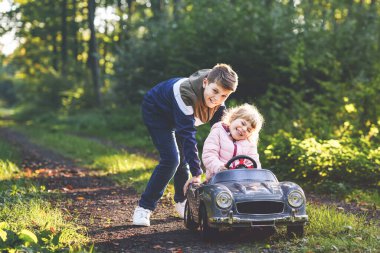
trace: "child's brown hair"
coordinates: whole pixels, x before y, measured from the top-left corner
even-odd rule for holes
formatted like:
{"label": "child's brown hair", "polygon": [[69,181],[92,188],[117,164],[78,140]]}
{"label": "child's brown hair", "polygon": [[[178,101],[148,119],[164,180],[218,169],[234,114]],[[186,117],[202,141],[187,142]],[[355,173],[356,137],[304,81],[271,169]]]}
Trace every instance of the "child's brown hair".
{"label": "child's brown hair", "polygon": [[234,70],[227,64],[221,63],[223,64],[218,64],[214,66],[208,75],[207,78],[209,82],[214,82],[220,85],[224,88],[228,90],[233,90],[231,91],[235,92],[238,85],[238,76]]}

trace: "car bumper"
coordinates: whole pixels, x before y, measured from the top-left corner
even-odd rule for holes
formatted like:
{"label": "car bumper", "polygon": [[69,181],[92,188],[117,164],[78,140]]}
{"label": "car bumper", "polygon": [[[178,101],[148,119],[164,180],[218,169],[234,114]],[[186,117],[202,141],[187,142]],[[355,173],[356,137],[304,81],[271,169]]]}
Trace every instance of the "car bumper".
{"label": "car bumper", "polygon": [[260,216],[250,217],[245,216],[239,217],[238,215],[234,215],[231,210],[227,217],[209,217],[209,225],[212,227],[254,227],[273,226],[288,225],[292,225],[305,224],[308,220],[308,215],[286,215],[282,214],[275,217]]}

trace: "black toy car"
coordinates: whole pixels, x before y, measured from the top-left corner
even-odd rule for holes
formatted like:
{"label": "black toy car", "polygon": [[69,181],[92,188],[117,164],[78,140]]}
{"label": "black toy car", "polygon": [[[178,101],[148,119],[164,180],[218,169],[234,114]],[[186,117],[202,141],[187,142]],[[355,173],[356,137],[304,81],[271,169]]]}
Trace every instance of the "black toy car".
{"label": "black toy car", "polygon": [[[247,156],[238,156],[231,159],[225,166],[230,169],[218,173],[207,183],[190,185],[187,191],[187,199],[184,216],[184,222],[187,229],[194,230],[200,229],[201,238],[205,240],[212,239],[217,231],[222,228],[234,229],[237,228],[274,228],[280,225],[287,226],[287,235],[303,236],[304,232],[304,227],[309,218],[306,212],[306,199],[302,188],[298,185],[292,182],[279,182],[276,177],[270,170],[264,169],[251,169],[251,167],[257,167],[255,161],[251,158]],[[230,167],[239,160],[238,166],[232,170]],[[254,165],[247,166],[246,160]]]}

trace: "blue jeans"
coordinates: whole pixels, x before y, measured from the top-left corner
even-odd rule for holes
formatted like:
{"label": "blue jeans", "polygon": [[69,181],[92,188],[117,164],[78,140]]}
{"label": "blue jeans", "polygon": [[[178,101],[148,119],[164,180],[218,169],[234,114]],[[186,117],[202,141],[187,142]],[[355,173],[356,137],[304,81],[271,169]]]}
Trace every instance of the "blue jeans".
{"label": "blue jeans", "polygon": [[183,193],[183,187],[189,177],[190,173],[188,164],[184,161],[183,156],[182,142],[180,138],[175,135],[173,120],[158,110],[153,104],[146,100],[143,101],[142,108],[142,113],[144,122],[151,136],[153,142],[159,153],[160,157],[159,163],[155,168],[149,180],[145,190],[139,201],[139,206],[153,211],[156,207],[159,200],[162,196],[170,180],[174,177],[174,187],[175,189],[174,202],[183,202],[186,198]]}

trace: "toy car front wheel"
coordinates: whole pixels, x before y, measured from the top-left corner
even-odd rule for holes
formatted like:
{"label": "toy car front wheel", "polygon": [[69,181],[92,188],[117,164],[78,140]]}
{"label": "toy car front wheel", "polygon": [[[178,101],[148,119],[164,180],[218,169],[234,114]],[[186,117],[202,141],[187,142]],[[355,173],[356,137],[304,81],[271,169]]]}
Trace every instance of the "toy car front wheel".
{"label": "toy car front wheel", "polygon": [[200,235],[202,240],[205,241],[209,241],[216,237],[217,230],[214,228],[209,227],[208,221],[206,208],[202,205],[200,209],[200,215],[199,219],[200,229]]}
{"label": "toy car front wheel", "polygon": [[287,226],[287,236],[290,237],[303,237],[304,235],[304,224],[300,225],[291,225]]}
{"label": "toy car front wheel", "polygon": [[195,222],[194,221],[192,217],[189,205],[189,201],[186,201],[184,215],[184,223],[186,228],[192,231],[195,231],[198,227],[197,223]]}

